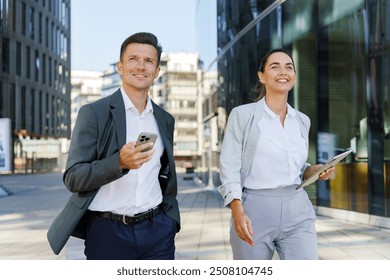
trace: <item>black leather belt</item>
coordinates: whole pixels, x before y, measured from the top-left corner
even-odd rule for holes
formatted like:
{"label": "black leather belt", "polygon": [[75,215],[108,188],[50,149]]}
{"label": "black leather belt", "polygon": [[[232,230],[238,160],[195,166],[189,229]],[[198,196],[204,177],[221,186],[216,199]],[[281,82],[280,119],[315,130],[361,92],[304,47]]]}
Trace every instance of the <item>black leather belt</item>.
{"label": "black leather belt", "polygon": [[148,219],[150,219],[157,215],[161,212],[161,205],[159,205],[144,212],[137,214],[134,216],[129,216],[117,214],[110,212],[105,212],[93,211],[94,214],[105,219],[120,222],[126,225],[139,223]]}

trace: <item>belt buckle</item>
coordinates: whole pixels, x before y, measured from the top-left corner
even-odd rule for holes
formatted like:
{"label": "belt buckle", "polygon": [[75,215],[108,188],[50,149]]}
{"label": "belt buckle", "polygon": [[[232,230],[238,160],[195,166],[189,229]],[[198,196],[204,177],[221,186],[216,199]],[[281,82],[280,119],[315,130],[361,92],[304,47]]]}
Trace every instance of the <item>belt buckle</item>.
{"label": "belt buckle", "polygon": [[122,215],[122,220],[123,224],[128,225],[128,223],[126,221],[126,216],[124,215]]}

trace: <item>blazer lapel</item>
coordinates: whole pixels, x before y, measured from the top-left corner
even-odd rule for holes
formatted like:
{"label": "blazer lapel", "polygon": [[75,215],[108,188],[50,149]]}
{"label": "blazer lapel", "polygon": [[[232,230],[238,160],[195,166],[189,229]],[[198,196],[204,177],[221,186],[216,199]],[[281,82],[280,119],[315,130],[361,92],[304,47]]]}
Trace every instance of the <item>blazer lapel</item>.
{"label": "blazer lapel", "polygon": [[153,110],[156,121],[159,128],[159,132],[162,138],[162,141],[166,150],[167,148],[169,153],[170,152],[169,148],[171,145],[169,142],[169,138],[167,134],[168,132],[169,134],[169,129],[167,125],[166,118],[163,113],[163,112],[159,106],[157,105],[152,101]]}
{"label": "blazer lapel", "polygon": [[117,90],[117,91],[112,94],[111,107],[111,113],[113,117],[113,120],[115,125],[118,142],[119,148],[126,144],[126,116],[124,104],[120,89]]}
{"label": "blazer lapel", "polygon": [[246,147],[244,147],[245,154],[243,158],[244,158],[243,163],[243,174],[247,177],[255,154],[258,141],[258,140],[260,136],[260,131],[257,126],[257,124],[263,116],[264,112],[263,108],[262,103],[258,102],[256,102],[254,108],[252,117],[248,127],[250,129],[249,130],[246,143]]}

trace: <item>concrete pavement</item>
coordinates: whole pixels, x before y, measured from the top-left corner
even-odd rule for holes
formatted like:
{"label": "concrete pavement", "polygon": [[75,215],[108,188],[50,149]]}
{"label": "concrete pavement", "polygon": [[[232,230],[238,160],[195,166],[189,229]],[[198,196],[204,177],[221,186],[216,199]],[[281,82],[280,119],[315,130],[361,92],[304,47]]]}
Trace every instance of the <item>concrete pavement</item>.
{"label": "concrete pavement", "polygon": [[[75,260],[84,259],[83,250],[83,242],[75,238],[71,238],[64,249],[58,256],[53,254],[46,240],[46,231],[54,218],[62,208],[70,194],[63,185],[60,172],[47,174],[7,175],[1,175],[1,184],[13,194],[6,196],[0,196],[0,260],[41,260],[70,259]],[[176,237],[176,260],[232,260],[232,255],[229,242],[229,232],[230,214],[229,210],[224,208],[222,199],[215,189],[204,187],[195,177],[192,181],[183,179],[186,174],[178,173],[179,189],[178,198],[182,220],[182,229]],[[328,260],[385,260],[390,259],[390,229],[367,225],[318,215],[317,222],[318,241],[319,249],[319,259]]]}

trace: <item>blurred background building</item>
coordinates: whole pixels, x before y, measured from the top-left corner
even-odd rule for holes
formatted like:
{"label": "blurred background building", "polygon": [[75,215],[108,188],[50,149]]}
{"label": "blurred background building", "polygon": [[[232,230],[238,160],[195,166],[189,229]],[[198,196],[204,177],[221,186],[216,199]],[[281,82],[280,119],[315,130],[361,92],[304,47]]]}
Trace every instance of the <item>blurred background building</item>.
{"label": "blurred background building", "polygon": [[13,163],[9,171],[17,172],[50,171],[57,169],[61,153],[61,138],[66,138],[70,136],[70,93],[71,89],[70,70],[70,37],[71,33],[70,18],[70,0],[52,1],[33,1],[1,0],[0,6],[0,118],[11,119],[11,148]]}
{"label": "blurred background building", "polygon": [[84,105],[96,101],[102,97],[102,93],[103,73],[97,71],[73,70],[71,70],[71,83],[72,87],[71,94],[71,131],[73,131],[77,116],[79,108]]}
{"label": "blurred background building", "polygon": [[157,103],[173,115],[175,119],[174,146],[174,152],[177,168],[188,168],[198,164],[200,160],[201,150],[201,131],[198,125],[201,117],[201,93],[199,86],[201,75],[201,66],[198,53],[172,53],[168,54],[164,53],[161,58],[161,67],[159,77],[155,82],[151,90],[151,98]]}

